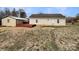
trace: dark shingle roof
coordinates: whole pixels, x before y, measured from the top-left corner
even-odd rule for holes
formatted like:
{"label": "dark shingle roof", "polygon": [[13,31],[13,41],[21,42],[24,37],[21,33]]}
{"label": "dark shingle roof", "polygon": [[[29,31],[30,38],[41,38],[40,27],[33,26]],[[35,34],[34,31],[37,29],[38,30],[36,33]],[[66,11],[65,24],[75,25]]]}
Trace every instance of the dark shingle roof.
{"label": "dark shingle roof", "polygon": [[29,17],[32,18],[65,18],[65,16],[61,14],[33,14]]}

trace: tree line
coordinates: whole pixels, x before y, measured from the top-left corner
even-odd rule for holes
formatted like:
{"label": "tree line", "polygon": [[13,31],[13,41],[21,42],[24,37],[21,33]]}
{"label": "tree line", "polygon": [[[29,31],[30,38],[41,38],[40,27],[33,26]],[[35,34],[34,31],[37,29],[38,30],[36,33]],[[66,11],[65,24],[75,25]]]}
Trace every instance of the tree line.
{"label": "tree line", "polygon": [[[26,18],[27,16],[25,11],[23,10],[25,9],[20,9],[17,11],[14,7],[12,11],[8,8],[4,8],[4,10],[0,10],[0,20],[4,18],[9,16],[13,16],[17,17]],[[79,20],[79,12],[75,17],[74,21],[75,21]]]}
{"label": "tree line", "polygon": [[17,17],[26,18],[27,17],[26,13],[23,9],[19,9],[17,12],[15,8],[14,7],[12,11],[11,12],[9,8],[5,8],[4,10],[0,10],[0,20],[4,18],[9,16],[13,16]]}

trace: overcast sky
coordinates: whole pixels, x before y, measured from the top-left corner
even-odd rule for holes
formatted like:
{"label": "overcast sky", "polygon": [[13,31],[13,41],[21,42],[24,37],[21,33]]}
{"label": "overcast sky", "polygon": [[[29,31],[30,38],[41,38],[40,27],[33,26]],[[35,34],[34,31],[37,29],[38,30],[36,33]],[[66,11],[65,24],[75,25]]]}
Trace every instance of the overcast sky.
{"label": "overcast sky", "polygon": [[[67,16],[76,16],[77,13],[79,13],[79,7],[23,7],[25,8],[21,7],[24,9],[28,16],[32,15],[30,14],[43,13],[60,13]],[[12,7],[7,7],[11,10],[14,8]],[[2,10],[6,7],[1,7],[0,9],[2,9]],[[16,11],[17,10],[20,8],[16,7]]]}

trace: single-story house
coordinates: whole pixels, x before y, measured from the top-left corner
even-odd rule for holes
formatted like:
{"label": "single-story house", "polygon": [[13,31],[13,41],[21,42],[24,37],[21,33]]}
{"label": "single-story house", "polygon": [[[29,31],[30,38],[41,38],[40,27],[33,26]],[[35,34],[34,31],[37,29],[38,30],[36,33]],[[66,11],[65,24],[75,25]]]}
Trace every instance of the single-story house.
{"label": "single-story house", "polygon": [[9,17],[3,18],[1,24],[2,22],[2,26],[14,26],[14,27],[20,24],[27,24],[29,22],[28,18],[23,18],[11,16],[7,16]]}
{"label": "single-story house", "polygon": [[58,25],[56,26],[62,25],[66,25],[66,17],[64,15],[60,14],[43,14],[39,13],[41,14],[33,14],[29,17],[30,21],[29,19],[29,24],[44,25]]}

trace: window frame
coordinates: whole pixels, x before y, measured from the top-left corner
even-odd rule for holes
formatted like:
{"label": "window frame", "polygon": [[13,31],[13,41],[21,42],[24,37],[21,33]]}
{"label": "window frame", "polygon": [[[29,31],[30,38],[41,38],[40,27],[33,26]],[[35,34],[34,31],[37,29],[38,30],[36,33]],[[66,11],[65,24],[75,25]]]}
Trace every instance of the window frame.
{"label": "window frame", "polygon": [[50,21],[49,17],[48,20],[49,21]]}
{"label": "window frame", "polygon": [[36,23],[38,23],[38,20],[36,18]]}
{"label": "window frame", "polygon": [[57,23],[60,23],[59,19],[57,19]]}
{"label": "window frame", "polygon": [[7,19],[8,24],[10,21],[10,19]]}

